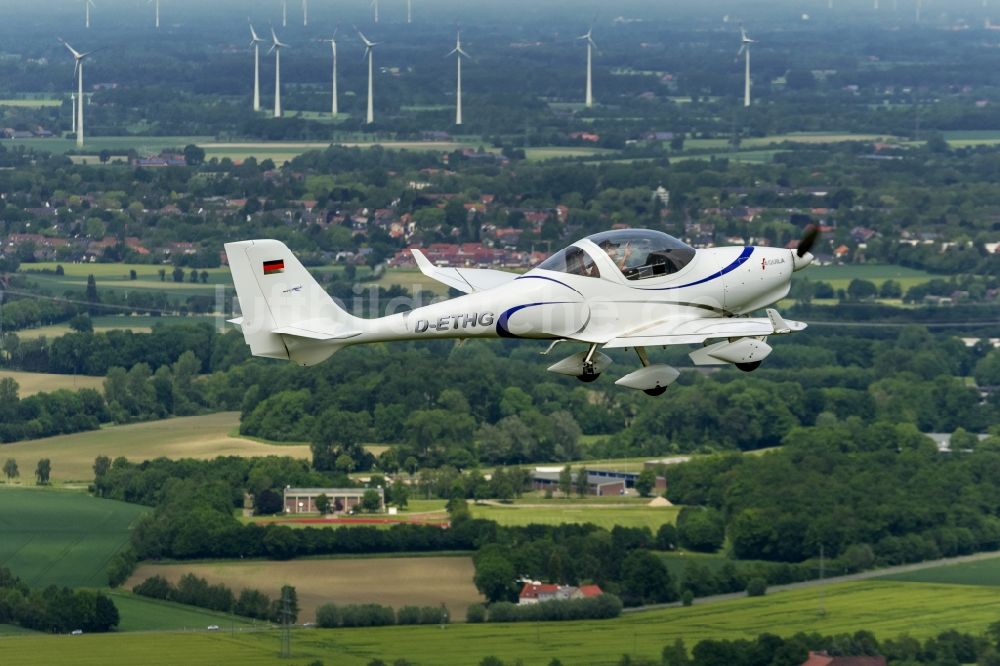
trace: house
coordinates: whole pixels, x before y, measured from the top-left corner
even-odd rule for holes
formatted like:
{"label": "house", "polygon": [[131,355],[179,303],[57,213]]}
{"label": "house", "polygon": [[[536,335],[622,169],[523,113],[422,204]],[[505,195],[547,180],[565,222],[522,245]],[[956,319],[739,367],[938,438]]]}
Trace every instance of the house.
{"label": "house", "polygon": [[[289,514],[304,513],[319,513],[315,500],[321,495],[326,495],[330,502],[331,509],[336,513],[352,511],[356,507],[361,504],[364,494],[370,489],[362,488],[339,489],[335,488],[296,488],[286,487],[283,492],[283,504],[285,513]],[[385,505],[384,490],[380,487],[376,489],[379,495],[380,505],[380,511],[385,512]]]}
{"label": "house", "polygon": [[809,657],[801,666],[886,666],[887,662],[885,657],[881,656],[830,656],[824,651],[815,652],[810,650]]}
{"label": "house", "polygon": [[531,605],[547,601],[589,598],[600,596],[604,593],[598,585],[570,586],[565,586],[554,584],[547,584],[536,581],[525,582],[519,595],[518,605]]}

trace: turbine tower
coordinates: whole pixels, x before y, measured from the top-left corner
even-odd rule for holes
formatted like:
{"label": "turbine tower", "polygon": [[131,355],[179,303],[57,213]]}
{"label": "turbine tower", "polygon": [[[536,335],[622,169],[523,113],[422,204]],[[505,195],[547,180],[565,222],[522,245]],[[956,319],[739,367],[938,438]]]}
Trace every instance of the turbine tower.
{"label": "turbine tower", "polygon": [[750,45],[757,42],[749,38],[745,30],[741,26],[741,46],[738,52],[737,57],[745,54],[745,79],[744,106],[748,108],[751,104],[751,88],[750,65]]}
{"label": "turbine tower", "polygon": [[92,0],[85,0],[85,27],[89,29],[91,26],[91,9],[97,7]]}
{"label": "turbine tower", "polygon": [[592,50],[597,47],[592,37],[593,26],[586,33],[577,39],[586,41],[587,47],[587,60],[586,83],[585,103],[588,108],[592,107],[593,103],[592,80]]}
{"label": "turbine tower", "polygon": [[282,27],[287,27],[287,0],[282,0]]}
{"label": "turbine tower", "polygon": [[272,45],[268,53],[274,52],[275,56],[275,90],[274,117],[279,119],[282,115],[281,96],[281,61],[280,59],[281,49],[289,46],[279,41],[273,28],[272,29]]}
{"label": "turbine tower", "polygon": [[371,0],[371,7],[373,10],[373,23],[379,23],[379,0]]}
{"label": "turbine tower", "polygon": [[160,28],[160,0],[150,0],[150,4],[155,4],[155,28],[158,29]]}
{"label": "turbine tower", "polygon": [[73,56],[75,61],[75,67],[74,74],[77,79],[77,97],[75,126],[76,134],[76,142],[77,146],[82,148],[84,144],[84,125],[83,102],[84,98],[83,87],[83,62],[92,52],[81,53],[72,48],[69,44],[60,39],[61,42]]}
{"label": "turbine tower", "polygon": [[259,52],[260,44],[264,43],[264,40],[258,36],[251,22],[250,26],[251,38],[250,47],[254,49],[254,82],[253,105],[253,109],[256,113],[260,111],[260,61]]}
{"label": "turbine tower", "polygon": [[456,46],[451,52],[447,54],[447,57],[454,55],[456,56],[457,70],[456,104],[456,116],[455,125],[463,125],[462,108],[462,57],[471,58],[462,48],[459,31],[456,40]]}
{"label": "turbine tower", "polygon": [[308,0],[302,0],[303,22],[303,26],[306,27],[308,26]]}
{"label": "turbine tower", "polygon": [[407,0],[407,22],[408,24],[412,23],[412,0]]}
{"label": "turbine tower", "polygon": [[331,44],[332,54],[332,89],[331,112],[334,117],[338,115],[339,111],[338,100],[337,73],[337,51],[336,32],[335,30],[332,38],[323,41]]}
{"label": "turbine tower", "polygon": [[358,34],[365,46],[365,56],[368,61],[368,97],[366,123],[371,125],[374,121],[373,75],[373,57],[374,47],[379,44],[368,40],[358,29]]}
{"label": "turbine tower", "polygon": [[75,134],[77,130],[77,103],[76,92],[72,93],[71,92],[72,115],[72,132]]}

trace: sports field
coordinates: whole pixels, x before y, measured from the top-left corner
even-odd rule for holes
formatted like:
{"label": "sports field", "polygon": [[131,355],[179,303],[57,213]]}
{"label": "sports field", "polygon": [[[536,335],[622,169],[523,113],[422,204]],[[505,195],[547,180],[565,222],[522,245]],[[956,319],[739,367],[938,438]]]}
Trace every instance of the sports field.
{"label": "sports field", "polygon": [[638,505],[630,503],[588,503],[586,499],[579,502],[564,504],[556,503],[550,504],[470,505],[474,517],[492,520],[502,525],[513,526],[521,526],[531,524],[591,523],[609,529],[617,525],[629,527],[649,527],[654,533],[663,523],[675,523],[679,507],[651,507],[644,504]]}
{"label": "sports field", "polygon": [[[29,586],[40,587],[52,584],[70,586],[102,587],[106,585],[106,567],[110,559],[128,540],[130,526],[147,507],[109,500],[98,499],[77,491],[0,486],[0,565],[9,568]],[[22,477],[33,475],[35,458],[20,460]]]}
{"label": "sports field", "polygon": [[38,459],[48,457],[52,464],[52,481],[93,481],[92,465],[96,456],[105,455],[111,458],[123,456],[135,462],[159,457],[209,459],[221,456],[261,457],[272,455],[309,459],[311,454],[307,445],[278,445],[229,436],[231,431],[239,425],[239,412],[224,412],[201,416],[176,418],[137,424],[110,427],[99,430],[15,443],[2,446],[4,458],[14,457],[22,468],[22,479],[28,464],[32,465],[30,472]]}
{"label": "sports field", "polygon": [[142,564],[124,586],[128,589],[154,575],[160,575],[174,582],[187,572],[205,578],[212,584],[223,583],[235,590],[247,587],[257,588],[274,598],[279,598],[281,585],[292,584],[296,589],[301,610],[299,622],[314,622],[316,608],[325,603],[376,603],[397,608],[407,605],[436,606],[444,603],[456,619],[463,620],[469,605],[482,602],[482,598],[473,584],[474,568],[470,557],[454,557],[371,558],[361,559],[312,559],[283,562],[269,561],[199,563],[195,564]]}
{"label": "sports field", "polygon": [[17,382],[19,387],[19,396],[22,398],[42,392],[50,392],[61,389],[76,390],[87,388],[102,391],[104,378],[78,375],[67,375],[23,372],[4,370],[0,370],[0,379],[11,378]]}
{"label": "sports field", "polygon": [[[393,627],[372,629],[298,630],[292,636],[294,663],[304,664],[314,659],[345,666],[363,666],[376,657],[389,663],[401,657],[424,666],[465,666],[478,663],[484,656],[494,655],[511,664],[520,659],[526,666],[544,666],[557,657],[567,666],[611,665],[619,663],[622,653],[658,661],[662,647],[681,637],[689,648],[702,639],[750,638],[764,632],[788,636],[800,631],[825,634],[850,633],[864,628],[882,639],[906,634],[923,639],[949,628],[979,634],[1000,615],[1000,589],[872,581],[825,586],[821,612],[817,588],[778,593],[762,597],[633,614],[611,621],[490,625],[452,625],[443,630],[437,627]],[[29,665],[57,663],[72,649],[75,663],[99,666],[140,662],[148,665],[184,663],[189,666],[205,664],[273,665],[280,641],[277,632],[220,634],[191,634],[154,633],[72,637],[26,636],[4,638],[0,645],[14,663]]]}

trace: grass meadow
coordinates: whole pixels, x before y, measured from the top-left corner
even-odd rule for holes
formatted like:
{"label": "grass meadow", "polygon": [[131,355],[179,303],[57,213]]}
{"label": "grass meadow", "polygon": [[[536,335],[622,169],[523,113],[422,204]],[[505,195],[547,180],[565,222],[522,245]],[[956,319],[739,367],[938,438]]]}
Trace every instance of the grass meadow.
{"label": "grass meadow", "polygon": [[281,585],[290,584],[296,587],[300,609],[299,622],[314,622],[316,608],[328,602],[342,604],[375,602],[397,608],[408,605],[431,606],[445,604],[456,620],[464,620],[468,606],[484,601],[473,584],[474,568],[469,556],[448,557],[429,556],[352,559],[307,559],[282,562],[264,561],[157,564],[142,564],[124,586],[128,589],[153,575],[160,575],[175,583],[185,573],[193,573],[208,580],[212,584],[222,583],[235,590],[249,587],[259,589],[274,598],[279,598]]}
{"label": "grass meadow", "polygon": [[880,286],[886,281],[891,279],[901,283],[904,292],[911,287],[928,282],[935,277],[927,272],[900,266],[865,264],[863,265],[843,265],[813,266],[796,276],[802,275],[800,279],[808,279],[813,282],[826,282],[832,285],[834,289],[847,289],[852,279],[861,279],[870,281]]}
{"label": "grass meadow", "polygon": [[134,462],[160,457],[210,459],[221,456],[261,457],[270,455],[287,456],[308,459],[311,455],[307,445],[277,445],[230,436],[229,432],[238,427],[239,414],[235,412],[224,412],[202,416],[183,417],[144,423],[109,427],[98,430],[3,445],[4,458],[14,457],[22,468],[22,478],[34,471],[34,465],[39,458],[48,457],[52,464],[51,480],[65,482],[89,482],[93,480],[92,464],[97,455],[105,455],[111,458],[123,456]]}
{"label": "grass meadow", "polygon": [[880,580],[957,585],[967,585],[993,587],[1000,587],[1000,558],[982,560],[931,568],[905,573],[885,576]]}
{"label": "grass meadow", "polygon": [[[292,641],[293,659],[286,663],[305,664],[315,659],[340,666],[363,666],[376,657],[390,663],[399,657],[426,666],[466,666],[479,662],[485,655],[496,655],[509,664],[519,659],[527,666],[544,666],[557,657],[567,666],[613,665],[625,654],[657,660],[663,646],[681,637],[690,649],[699,640],[749,638],[765,632],[788,635],[799,632],[844,633],[867,629],[882,639],[906,634],[923,639],[949,628],[975,633],[982,632],[1000,614],[1000,591],[992,588],[878,581],[830,585],[816,588],[783,592],[761,597],[630,614],[611,621],[490,625],[466,625],[326,630],[295,630]],[[14,663],[26,665],[58,663],[72,650],[75,664],[101,666],[141,662],[147,666],[176,663],[251,666],[275,663],[280,643],[278,632],[153,633],[71,637],[13,636],[0,640],[0,649]]]}
{"label": "grass meadow", "polygon": [[[141,315],[99,315],[90,318],[95,332],[107,332],[113,330],[129,330],[135,333],[149,333],[155,325],[203,323],[216,324],[216,317],[195,315],[185,316],[169,316],[153,317]],[[25,340],[36,339],[40,337],[54,338],[73,332],[69,324],[63,323],[18,330],[16,333],[20,339]]]}
{"label": "grass meadow", "polygon": [[[129,526],[148,508],[132,504],[95,498],[81,492],[0,485],[0,565],[9,568],[29,586],[62,585],[74,587],[101,587],[106,585],[106,567],[111,558],[129,539]],[[20,461],[22,478],[32,476],[34,469],[34,459]]]}

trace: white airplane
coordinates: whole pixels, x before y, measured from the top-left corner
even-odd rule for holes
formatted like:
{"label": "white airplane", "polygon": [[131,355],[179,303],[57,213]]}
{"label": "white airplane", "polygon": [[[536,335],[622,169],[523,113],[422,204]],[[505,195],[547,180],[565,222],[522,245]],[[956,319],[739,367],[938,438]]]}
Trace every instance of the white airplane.
{"label": "white airplane", "polygon": [[547,370],[593,382],[613,361],[599,349],[633,348],[643,367],[619,379],[616,384],[659,396],[680,374],[668,365],[650,364],[646,348],[696,344],[704,345],[689,354],[695,365],[733,364],[745,371],[754,371],[772,350],[766,337],[801,331],[807,324],[785,320],[773,308],[763,318],[748,315],[787,296],[793,272],[807,267],[815,257],[809,252],[819,236],[816,227],[809,227],[795,250],[755,246],[697,249],[663,232],[648,230],[615,230],[589,236],[556,253],[525,274],[486,269],[436,267],[418,249],[412,252],[422,273],[461,292],[463,296],[376,319],[363,319],[349,314],[328,295],[283,243],[275,240],[253,240],[224,245],[243,316],[230,321],[240,327],[253,355],[290,360],[304,366],[316,365],[346,346],[387,341],[483,338],[512,338],[552,340],[546,355],[561,341],[584,343],[588,348],[552,365]]}

